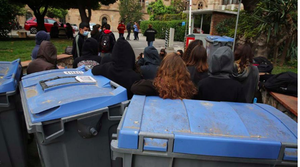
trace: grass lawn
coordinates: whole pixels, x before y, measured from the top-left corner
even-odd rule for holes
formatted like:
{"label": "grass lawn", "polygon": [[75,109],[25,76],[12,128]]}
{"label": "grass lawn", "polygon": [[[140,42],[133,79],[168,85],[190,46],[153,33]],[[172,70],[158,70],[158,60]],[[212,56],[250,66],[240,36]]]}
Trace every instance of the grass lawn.
{"label": "grass lawn", "polygon": [[[19,58],[21,59],[21,61],[31,60],[31,53],[35,45],[35,40],[33,39],[31,40],[18,40],[4,41],[0,41],[0,61],[12,61]],[[57,49],[57,54],[61,54],[64,53],[66,47],[68,46],[72,46],[72,40],[66,39],[51,39],[51,41],[55,46]]]}
{"label": "grass lawn", "polygon": [[290,72],[298,73],[297,67],[285,66],[279,67],[281,66],[275,66],[272,71],[272,74],[278,74],[283,72],[292,71]]}

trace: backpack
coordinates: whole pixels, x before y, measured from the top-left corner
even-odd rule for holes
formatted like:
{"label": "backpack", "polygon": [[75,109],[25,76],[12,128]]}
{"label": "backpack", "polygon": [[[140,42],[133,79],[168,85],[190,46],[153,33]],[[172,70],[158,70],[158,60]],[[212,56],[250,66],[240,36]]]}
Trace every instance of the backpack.
{"label": "backpack", "polygon": [[253,65],[258,67],[259,72],[262,73],[262,72],[267,73],[271,73],[273,69],[273,65],[267,58],[263,57],[255,57],[253,58],[254,62]]}
{"label": "backpack", "polygon": [[65,54],[72,55],[72,46],[67,46],[65,50]]}
{"label": "backpack", "polygon": [[264,86],[267,90],[284,94],[291,95],[297,97],[297,74],[292,72],[285,72],[275,75],[268,79],[264,85]]}
{"label": "backpack", "polygon": [[100,40],[100,45],[101,51],[105,52],[109,52],[111,48],[110,38],[110,34],[106,34],[104,32]]}

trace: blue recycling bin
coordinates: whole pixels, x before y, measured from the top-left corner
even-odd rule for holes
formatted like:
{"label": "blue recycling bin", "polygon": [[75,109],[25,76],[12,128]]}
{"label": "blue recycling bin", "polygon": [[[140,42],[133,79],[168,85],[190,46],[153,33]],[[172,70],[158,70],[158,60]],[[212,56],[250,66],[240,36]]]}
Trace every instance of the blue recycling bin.
{"label": "blue recycling bin", "polygon": [[111,161],[110,152],[110,142],[120,120],[125,107],[128,105],[126,89],[102,76],[93,76],[90,70],[86,71],[77,69],[59,69],[35,73],[23,77],[20,86],[20,92],[26,120],[27,131],[35,135],[41,161],[44,166],[49,167],[81,167],[85,166],[92,167],[107,167],[116,165],[117,161]]}
{"label": "blue recycling bin", "polygon": [[117,140],[111,141],[111,147],[113,154],[113,158],[123,158],[123,166],[134,167],[142,166],[145,167],[163,167],[170,166],[174,167],[189,166],[256,166],[297,165],[297,123],[286,115],[271,106],[263,104],[234,103],[230,102],[215,102],[195,100],[177,100],[163,99],[156,97],[134,96],[129,106],[125,111],[118,128]]}
{"label": "blue recycling bin", "polygon": [[213,36],[209,35],[205,38],[206,42],[206,47],[208,57],[209,56],[213,54],[219,47],[223,46],[227,46],[231,48],[232,48],[232,47],[234,40],[233,38],[225,36]]}
{"label": "blue recycling bin", "polygon": [[20,98],[18,95],[18,86],[22,71],[22,68],[20,64],[20,59],[11,62],[1,61],[0,64],[0,166],[9,167],[23,167],[27,166],[26,147],[26,131],[23,131],[22,126],[21,107]]}

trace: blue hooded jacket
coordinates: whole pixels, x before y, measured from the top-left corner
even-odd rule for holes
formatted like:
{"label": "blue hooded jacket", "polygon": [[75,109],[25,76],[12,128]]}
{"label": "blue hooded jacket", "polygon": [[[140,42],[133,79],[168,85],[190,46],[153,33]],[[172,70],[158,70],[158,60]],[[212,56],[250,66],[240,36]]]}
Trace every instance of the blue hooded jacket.
{"label": "blue hooded jacket", "polygon": [[31,57],[32,59],[33,60],[37,58],[37,54],[41,43],[43,42],[41,41],[47,40],[45,41],[50,41],[50,35],[46,32],[42,30],[40,31],[36,34],[36,45],[32,51]]}

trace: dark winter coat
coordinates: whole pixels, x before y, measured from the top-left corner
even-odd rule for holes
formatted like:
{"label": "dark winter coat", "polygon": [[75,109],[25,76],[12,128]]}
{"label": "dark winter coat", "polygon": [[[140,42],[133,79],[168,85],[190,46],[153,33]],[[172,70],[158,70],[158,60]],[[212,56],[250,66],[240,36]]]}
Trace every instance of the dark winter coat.
{"label": "dark winter coat", "polygon": [[157,34],[157,31],[156,30],[152,28],[149,28],[144,32],[144,36],[146,36],[146,41],[155,41],[155,34]]}
{"label": "dark winter coat", "polygon": [[207,77],[208,77],[208,71],[202,72],[198,72],[195,66],[189,66],[187,67],[191,77],[191,79],[196,86],[197,86],[198,82],[203,79]]}
{"label": "dark winter coat", "polygon": [[242,85],[246,100],[247,103],[252,103],[256,92],[258,87],[259,76],[259,72],[257,67],[250,64],[242,73],[238,73],[237,66],[234,66],[233,77],[241,83]]}
{"label": "dark winter coat", "polygon": [[[73,44],[72,51],[73,59],[75,60],[76,58],[81,56],[82,54],[82,48],[83,44],[86,39],[86,36],[82,35],[79,31],[76,37],[75,35],[75,38],[73,40]],[[76,40],[77,36],[79,36],[78,40],[78,44],[80,56],[78,56],[77,51]]]}
{"label": "dark winter coat", "polygon": [[58,38],[59,34],[59,30],[58,26],[52,26],[50,32],[51,39],[52,38]]}
{"label": "dark winter coat", "polygon": [[98,42],[93,38],[89,38],[84,42],[82,50],[82,56],[75,59],[74,63],[73,64],[73,68],[76,68],[80,66],[85,65],[86,68],[91,69],[95,66],[100,64],[101,62],[101,58],[102,57],[98,56]]}
{"label": "dark winter coat", "polygon": [[153,80],[142,79],[142,80],[136,82],[132,85],[131,90],[133,94],[138,95],[155,96],[159,96],[159,94],[155,88],[153,84]]}
{"label": "dark winter coat", "polygon": [[91,32],[91,37],[94,38],[98,43],[99,41],[99,39],[102,33],[102,32],[97,31],[97,32],[92,34]]}
{"label": "dark winter coat", "polygon": [[209,77],[201,80],[198,84],[198,90],[197,99],[202,100],[217,101],[246,102],[245,96],[243,92],[242,85],[237,81],[231,78],[230,77],[233,71],[234,56],[230,48],[226,46],[224,46],[217,49],[213,54],[208,57],[209,73]]}
{"label": "dark winter coat", "polygon": [[41,43],[43,42],[41,41],[47,40],[45,41],[50,41],[50,35],[46,32],[42,30],[40,31],[36,34],[35,41],[36,39],[36,45],[32,51],[31,58],[32,56],[32,60],[36,59],[37,58],[37,54]]}
{"label": "dark winter coat", "polygon": [[144,58],[141,58],[138,62],[138,63],[140,66],[140,70],[142,74],[144,79],[154,79],[156,75],[158,68],[160,64],[160,60],[158,52],[156,48],[152,46],[151,46],[144,48]]}
{"label": "dark winter coat", "polygon": [[57,69],[57,51],[54,45],[49,41],[43,41],[41,44],[37,54],[37,58],[30,63],[29,64],[27,68],[27,74],[31,74],[32,73],[37,72],[54,69]]}
{"label": "dark winter coat", "polygon": [[127,94],[129,100],[133,95],[130,89],[133,83],[141,79],[141,76],[134,71],[135,69],[135,55],[133,50],[130,44],[123,38],[119,38],[116,43],[112,51],[112,61],[107,63],[96,66],[92,69],[92,73],[95,75],[102,75],[106,77],[124,87],[127,89]]}
{"label": "dark winter coat", "polygon": [[132,28],[131,22],[130,24],[129,22],[126,26],[127,32],[130,32]]}

